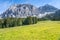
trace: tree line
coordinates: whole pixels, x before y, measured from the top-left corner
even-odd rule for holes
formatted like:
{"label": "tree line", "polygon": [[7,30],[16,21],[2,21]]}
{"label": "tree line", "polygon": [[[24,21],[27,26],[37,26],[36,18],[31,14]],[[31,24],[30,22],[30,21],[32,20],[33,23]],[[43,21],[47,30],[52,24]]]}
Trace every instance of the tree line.
{"label": "tree line", "polygon": [[37,17],[30,17],[30,16],[26,18],[10,18],[0,19],[0,28],[4,28],[13,27],[26,25],[35,24],[37,23]]}

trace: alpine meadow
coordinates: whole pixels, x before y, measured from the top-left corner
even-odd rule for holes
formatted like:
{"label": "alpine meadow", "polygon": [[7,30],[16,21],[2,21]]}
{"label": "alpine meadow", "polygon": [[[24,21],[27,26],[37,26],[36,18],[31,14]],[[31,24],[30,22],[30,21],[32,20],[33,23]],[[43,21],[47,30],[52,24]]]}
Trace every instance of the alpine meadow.
{"label": "alpine meadow", "polygon": [[0,40],[60,40],[60,0],[0,0]]}
{"label": "alpine meadow", "polygon": [[0,40],[60,40],[60,21],[42,21],[40,22],[39,22],[36,24],[31,25],[19,26],[11,28],[8,28],[0,29]]}

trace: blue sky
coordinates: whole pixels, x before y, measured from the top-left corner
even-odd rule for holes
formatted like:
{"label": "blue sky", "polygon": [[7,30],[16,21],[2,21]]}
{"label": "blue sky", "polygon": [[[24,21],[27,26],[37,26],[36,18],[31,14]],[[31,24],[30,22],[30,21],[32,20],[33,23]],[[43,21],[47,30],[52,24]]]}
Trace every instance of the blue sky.
{"label": "blue sky", "polygon": [[49,5],[55,6],[55,7],[60,9],[60,0],[0,0],[0,14],[7,10],[11,5],[18,4],[31,4],[37,7],[42,6],[46,4],[51,4]]}

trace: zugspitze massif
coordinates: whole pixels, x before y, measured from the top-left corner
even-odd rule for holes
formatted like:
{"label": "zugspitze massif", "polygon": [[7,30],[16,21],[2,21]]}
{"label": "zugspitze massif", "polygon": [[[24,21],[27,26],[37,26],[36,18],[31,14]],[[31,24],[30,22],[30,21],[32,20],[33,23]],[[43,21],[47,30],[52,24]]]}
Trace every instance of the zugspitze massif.
{"label": "zugspitze massif", "polygon": [[54,12],[58,10],[58,9],[52,6],[47,4],[43,6],[39,7],[33,6],[35,5],[27,4],[16,4],[11,6],[7,9],[7,10],[0,15],[2,19],[3,18],[11,18],[9,17],[16,18],[26,18],[28,16],[32,16],[30,17],[36,16],[37,18],[41,18],[47,15],[47,14],[56,13]]}

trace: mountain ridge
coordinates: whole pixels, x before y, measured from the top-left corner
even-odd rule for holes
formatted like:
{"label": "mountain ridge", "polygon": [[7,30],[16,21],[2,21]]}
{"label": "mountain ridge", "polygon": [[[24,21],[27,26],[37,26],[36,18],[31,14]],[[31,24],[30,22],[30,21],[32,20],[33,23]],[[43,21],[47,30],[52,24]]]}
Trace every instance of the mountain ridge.
{"label": "mountain ridge", "polygon": [[[33,5],[29,4],[16,4],[11,6],[10,5],[10,9],[9,7],[5,12],[2,13],[4,14],[1,14],[1,18],[6,18],[11,17],[16,18],[14,17],[19,18],[26,18],[28,16],[33,16],[40,17],[40,14],[42,14],[42,15],[46,13],[49,14],[52,12],[54,12],[59,9],[47,4],[43,6],[38,8]],[[44,17],[44,16],[43,15],[43,17]]]}

